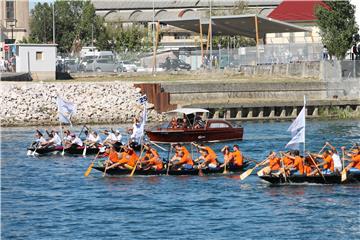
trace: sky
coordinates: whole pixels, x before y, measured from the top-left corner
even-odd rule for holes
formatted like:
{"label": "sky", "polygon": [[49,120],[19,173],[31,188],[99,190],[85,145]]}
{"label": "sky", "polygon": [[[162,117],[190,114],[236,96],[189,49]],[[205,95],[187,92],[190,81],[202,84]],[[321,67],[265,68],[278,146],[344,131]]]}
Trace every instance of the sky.
{"label": "sky", "polygon": [[[356,21],[360,28],[360,1],[358,0],[350,0],[351,3],[356,6],[356,11],[355,13]],[[50,3],[54,1],[55,0],[30,0],[29,2],[30,6],[30,10],[34,7],[37,2],[46,2]],[[128,0],[130,1],[132,0]]]}

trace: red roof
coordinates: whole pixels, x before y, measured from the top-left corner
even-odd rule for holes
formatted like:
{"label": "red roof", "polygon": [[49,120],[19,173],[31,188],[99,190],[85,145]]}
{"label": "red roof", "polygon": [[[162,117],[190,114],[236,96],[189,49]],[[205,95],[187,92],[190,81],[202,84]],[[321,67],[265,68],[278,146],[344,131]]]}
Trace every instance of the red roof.
{"label": "red roof", "polygon": [[310,0],[305,0],[301,1],[297,0],[285,0],[275,9],[267,16],[271,18],[278,20],[285,21],[313,21],[317,19],[315,15],[315,11],[316,7],[320,5],[329,10],[331,8],[322,1]]}

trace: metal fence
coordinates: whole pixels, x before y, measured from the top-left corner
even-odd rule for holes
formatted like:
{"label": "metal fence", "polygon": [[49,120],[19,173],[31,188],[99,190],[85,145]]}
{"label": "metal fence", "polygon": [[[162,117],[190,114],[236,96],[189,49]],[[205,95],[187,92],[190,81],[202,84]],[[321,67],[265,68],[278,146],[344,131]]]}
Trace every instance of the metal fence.
{"label": "metal fence", "polygon": [[268,45],[260,45],[256,47],[224,48],[213,49],[213,51],[186,48],[177,50],[165,49],[158,49],[155,56],[152,52],[128,52],[114,53],[110,51],[89,53],[81,57],[62,56],[58,58],[57,65],[58,72],[91,72],[95,71],[100,72],[152,72],[155,61],[156,71],[191,70],[210,69],[238,69],[242,66],[252,65],[283,64],[299,62],[321,61],[322,57],[322,44],[270,44]]}

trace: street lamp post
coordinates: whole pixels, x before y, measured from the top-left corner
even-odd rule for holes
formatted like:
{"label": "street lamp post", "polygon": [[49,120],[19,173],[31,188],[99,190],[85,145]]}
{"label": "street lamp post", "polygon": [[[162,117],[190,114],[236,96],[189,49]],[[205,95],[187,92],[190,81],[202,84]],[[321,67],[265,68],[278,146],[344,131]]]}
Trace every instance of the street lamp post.
{"label": "street lamp post", "polygon": [[10,25],[11,29],[11,39],[14,39],[13,36],[15,24],[12,24]]}

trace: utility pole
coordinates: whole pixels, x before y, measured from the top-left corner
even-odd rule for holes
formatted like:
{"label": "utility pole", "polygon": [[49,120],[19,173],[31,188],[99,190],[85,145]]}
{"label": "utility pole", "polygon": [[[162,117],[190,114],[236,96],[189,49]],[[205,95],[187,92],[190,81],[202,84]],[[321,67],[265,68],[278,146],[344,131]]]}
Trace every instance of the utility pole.
{"label": "utility pole", "polygon": [[53,2],[52,7],[52,13],[53,17],[52,15],[53,19],[52,18],[53,21],[53,44],[55,44],[55,2]]}
{"label": "utility pole", "polygon": [[156,51],[155,47],[156,49],[155,42],[155,0],[152,1],[153,7],[153,15],[152,28],[153,44],[153,69],[152,69],[154,76],[156,73],[156,52],[154,51]]}
{"label": "utility pole", "polygon": [[93,72],[95,71],[94,66],[95,68],[95,58],[94,43],[93,35],[94,33],[94,23],[92,23],[92,28],[91,43],[91,48],[93,52],[93,57],[92,68]]}
{"label": "utility pole", "polygon": [[210,43],[210,70],[212,70],[213,59],[212,48],[212,0],[210,0],[209,9],[209,16],[210,32],[207,34],[210,34],[210,39],[209,37]]}

